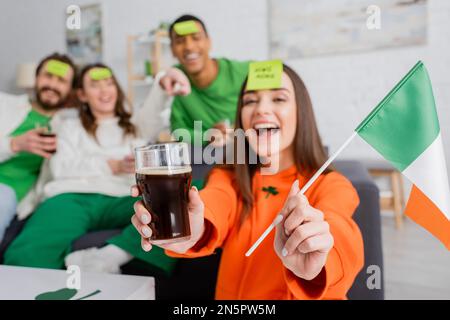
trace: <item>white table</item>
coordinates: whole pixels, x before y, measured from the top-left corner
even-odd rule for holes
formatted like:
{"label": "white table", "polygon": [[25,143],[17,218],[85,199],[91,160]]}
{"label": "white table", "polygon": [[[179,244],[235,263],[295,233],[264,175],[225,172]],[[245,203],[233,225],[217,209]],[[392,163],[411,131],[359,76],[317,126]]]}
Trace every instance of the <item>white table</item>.
{"label": "white table", "polygon": [[[40,294],[58,291],[56,297],[75,300],[85,297],[83,300],[155,300],[155,283],[153,277],[148,277],[94,273],[80,272],[79,282],[80,286],[79,290],[75,289],[68,289],[67,284],[69,277],[73,280],[74,271],[70,274],[63,270],[59,270],[19,267],[6,266],[0,265],[0,300],[34,300],[38,296],[49,298],[50,297],[55,298],[55,294],[47,294],[43,296]],[[69,286],[73,286],[73,281],[69,281]]]}

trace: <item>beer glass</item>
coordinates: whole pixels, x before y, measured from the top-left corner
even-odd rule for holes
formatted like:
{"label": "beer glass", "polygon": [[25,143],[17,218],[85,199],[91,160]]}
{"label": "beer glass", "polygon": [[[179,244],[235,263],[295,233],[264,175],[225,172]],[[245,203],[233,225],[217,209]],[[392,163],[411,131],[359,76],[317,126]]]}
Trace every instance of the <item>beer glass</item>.
{"label": "beer glass", "polygon": [[[44,124],[36,123],[34,128],[39,130],[39,135],[42,137],[49,137],[54,138],[56,137],[56,133],[53,132],[49,124]],[[56,149],[48,151],[48,152],[54,154],[56,151]]]}
{"label": "beer glass", "polygon": [[151,221],[149,226],[152,230],[152,235],[150,241],[155,244],[164,244],[178,242],[188,240],[191,234],[188,210],[188,195],[192,179],[190,162],[189,149],[187,144],[182,142],[169,142],[171,143],[156,144],[138,148],[135,149],[136,182],[143,198],[144,205],[151,215]]}

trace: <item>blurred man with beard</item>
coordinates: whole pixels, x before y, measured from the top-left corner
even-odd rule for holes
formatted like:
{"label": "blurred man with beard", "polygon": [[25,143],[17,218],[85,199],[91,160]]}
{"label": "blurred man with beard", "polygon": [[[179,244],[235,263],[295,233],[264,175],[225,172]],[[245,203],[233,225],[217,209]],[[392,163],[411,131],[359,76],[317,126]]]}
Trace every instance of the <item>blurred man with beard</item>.
{"label": "blurred man with beard", "polygon": [[18,96],[0,93],[0,242],[3,237],[5,229],[16,213],[16,206],[32,189],[38,178],[43,161],[50,158],[56,149],[56,137],[41,135],[43,130],[49,127],[52,116],[66,104],[73,87],[76,71],[74,63],[65,55],[55,53],[41,60],[36,70],[35,91],[35,98],[30,100],[26,95]]}

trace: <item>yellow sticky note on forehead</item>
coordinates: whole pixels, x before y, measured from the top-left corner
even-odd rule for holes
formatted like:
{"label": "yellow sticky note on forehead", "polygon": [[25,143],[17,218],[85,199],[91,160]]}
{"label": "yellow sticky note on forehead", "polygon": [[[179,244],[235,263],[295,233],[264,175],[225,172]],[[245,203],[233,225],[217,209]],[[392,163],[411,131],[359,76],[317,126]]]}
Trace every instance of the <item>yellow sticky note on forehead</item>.
{"label": "yellow sticky note on forehead", "polygon": [[280,60],[270,60],[272,61],[253,62],[249,64],[249,71],[247,83],[246,90],[250,91],[253,90],[258,90],[275,89],[281,87],[281,80],[283,68],[282,61]]}
{"label": "yellow sticky note on forehead", "polygon": [[47,62],[46,69],[47,72],[56,76],[62,77],[66,77],[68,70],[69,72],[70,65],[60,61],[51,59]]}
{"label": "yellow sticky note on forehead", "polygon": [[181,36],[187,35],[189,34],[196,33],[200,31],[195,21],[193,20],[188,20],[190,21],[179,22],[174,25],[174,29],[177,34]]}
{"label": "yellow sticky note on forehead", "polygon": [[112,72],[107,68],[93,68],[89,73],[90,78],[97,81],[107,79],[112,77]]}

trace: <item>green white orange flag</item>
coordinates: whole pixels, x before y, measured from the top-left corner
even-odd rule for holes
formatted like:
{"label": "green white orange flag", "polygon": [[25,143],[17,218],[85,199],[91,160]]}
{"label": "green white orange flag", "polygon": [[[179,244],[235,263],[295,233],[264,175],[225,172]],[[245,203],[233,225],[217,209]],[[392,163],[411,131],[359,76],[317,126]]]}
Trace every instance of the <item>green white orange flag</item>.
{"label": "green white orange flag", "polygon": [[441,135],[431,84],[425,67],[420,60],[362,122],[355,131],[363,139],[367,142],[414,184],[404,213],[443,242],[447,249],[450,250],[450,191]]}
{"label": "green white orange flag", "polygon": [[[425,66],[419,61],[407,74],[358,126],[353,133],[343,144],[315,173],[301,189],[299,193],[304,194],[307,190],[333,161],[346,147],[357,134],[367,142],[413,183],[413,187],[405,210],[405,214],[429,231],[442,242],[450,251],[450,191],[441,135],[431,84]],[[247,257],[251,255],[265,238],[283,219],[283,215],[278,215],[246,253]]]}

